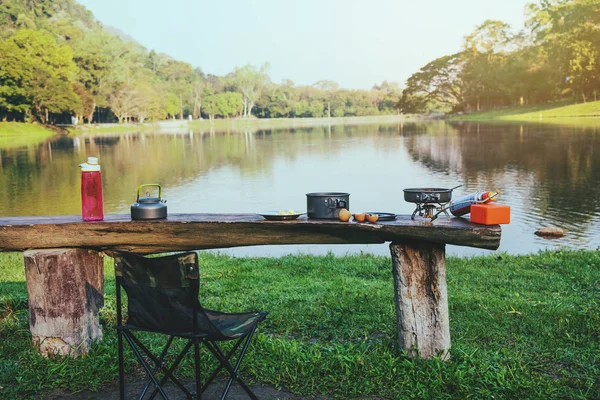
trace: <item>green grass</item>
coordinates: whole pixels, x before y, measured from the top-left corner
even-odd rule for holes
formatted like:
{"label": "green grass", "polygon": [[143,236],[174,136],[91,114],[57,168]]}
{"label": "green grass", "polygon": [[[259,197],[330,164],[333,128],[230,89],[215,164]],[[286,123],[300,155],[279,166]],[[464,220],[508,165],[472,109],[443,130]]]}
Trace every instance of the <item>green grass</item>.
{"label": "green grass", "polygon": [[14,122],[0,122],[0,136],[7,136],[30,135],[53,135],[57,132],[43,125],[37,124],[24,123]]}
{"label": "green grass", "polygon": [[[381,116],[347,117],[339,118],[283,118],[263,119],[255,118],[245,119],[241,118],[227,119],[217,119],[210,121],[206,119],[190,121],[184,120],[177,120],[161,121],[142,124],[129,124],[125,125],[107,124],[103,124],[81,125],[76,128],[70,128],[69,132],[73,134],[79,133],[83,131],[89,132],[110,133],[122,133],[140,131],[144,132],[177,129],[187,129],[195,131],[204,130],[208,131],[212,129],[220,131],[226,131],[230,130],[241,131],[248,130],[255,131],[261,129],[312,127],[336,125],[349,125],[396,122],[407,118],[406,116],[390,115],[383,115]],[[165,126],[161,126],[163,122]]]}
{"label": "green grass", "polygon": [[[83,132],[93,133],[96,132],[104,134],[107,133],[120,133],[143,132],[153,132],[161,130],[158,125],[153,123],[146,123],[144,124],[122,124],[124,125],[108,124],[104,125],[102,124],[80,125],[76,128],[68,128],[68,132],[71,134],[79,134]],[[185,122],[182,122],[182,126],[185,126]]]}
{"label": "green grass", "polygon": [[[203,254],[201,258],[201,297],[205,306],[230,311],[263,309],[271,313],[262,325],[243,366],[242,375],[252,382],[286,388],[298,394],[327,395],[339,398],[362,398],[366,396],[400,399],[448,398],[543,399],[557,398],[588,399],[600,396],[600,251],[557,251],[528,256],[495,255],[486,257],[448,259],[448,281],[452,348],[450,361],[406,359],[397,347],[390,258],[365,255],[344,257],[299,255],[276,258],[231,258],[223,255]],[[89,356],[81,359],[46,359],[38,356],[31,346],[27,320],[26,290],[21,255],[0,255],[0,387],[0,398],[35,397],[55,388],[71,391],[96,390],[104,384],[117,384],[116,337],[111,326],[115,321],[114,278],[110,261],[106,259],[106,296],[100,319],[104,327],[104,341],[93,348]],[[129,373],[140,373],[129,356],[126,368]],[[182,371],[191,377],[192,372],[188,361]],[[154,347],[158,345],[155,337],[148,337]]]}
{"label": "green grass", "polygon": [[575,119],[585,120],[581,123],[592,123],[597,125],[600,121],[600,101],[577,104],[566,104],[565,102],[531,106],[524,106],[520,107],[486,111],[450,117],[453,120],[478,121],[495,120],[520,121],[535,121],[565,124],[570,120]]}
{"label": "green grass", "polygon": [[4,149],[34,145],[45,140],[50,137],[57,134],[58,132],[43,125],[35,124],[12,122],[0,122],[0,149]]}

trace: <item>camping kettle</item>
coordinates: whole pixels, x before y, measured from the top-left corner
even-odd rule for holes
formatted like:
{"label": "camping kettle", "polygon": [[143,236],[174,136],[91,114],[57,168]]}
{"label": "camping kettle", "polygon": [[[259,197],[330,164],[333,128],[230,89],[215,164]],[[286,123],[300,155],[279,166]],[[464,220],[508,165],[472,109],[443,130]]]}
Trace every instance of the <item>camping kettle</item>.
{"label": "camping kettle", "polygon": [[[131,218],[134,220],[150,220],[163,219],[167,217],[167,209],[166,200],[162,200],[162,187],[158,184],[145,184],[138,187],[137,192],[137,202],[131,205]],[[149,197],[149,192],[146,192],[147,197],[140,197],[140,190],[145,187],[158,187],[158,197]]]}

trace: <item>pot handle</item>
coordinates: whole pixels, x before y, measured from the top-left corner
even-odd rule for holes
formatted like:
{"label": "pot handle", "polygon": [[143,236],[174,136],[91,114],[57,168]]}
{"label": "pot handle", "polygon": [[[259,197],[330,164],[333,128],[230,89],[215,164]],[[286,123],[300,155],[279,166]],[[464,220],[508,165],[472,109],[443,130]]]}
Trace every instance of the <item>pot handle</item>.
{"label": "pot handle", "polygon": [[439,201],[440,199],[440,194],[438,193],[423,193],[422,196],[422,200],[425,201],[433,200],[434,201]]}
{"label": "pot handle", "polygon": [[160,184],[142,184],[144,185],[140,185],[137,189],[137,201],[139,201],[140,195],[140,190],[144,187],[158,187],[159,192],[158,194],[158,198],[161,199],[162,199],[162,188]]}
{"label": "pot handle", "polygon": [[330,209],[345,208],[347,208],[347,203],[345,199],[335,198],[337,199],[331,198],[326,198],[325,201],[326,206]]}

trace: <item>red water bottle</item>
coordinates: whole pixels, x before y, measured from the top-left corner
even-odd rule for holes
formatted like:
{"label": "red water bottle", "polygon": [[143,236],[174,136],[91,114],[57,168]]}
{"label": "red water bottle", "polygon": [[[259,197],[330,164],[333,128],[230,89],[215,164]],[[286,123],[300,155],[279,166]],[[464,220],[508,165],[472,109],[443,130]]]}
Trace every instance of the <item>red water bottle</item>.
{"label": "red water bottle", "polygon": [[79,165],[81,168],[81,189],[82,211],[82,219],[85,221],[100,221],[104,219],[103,208],[103,198],[100,166],[96,157],[88,157],[87,162]]}

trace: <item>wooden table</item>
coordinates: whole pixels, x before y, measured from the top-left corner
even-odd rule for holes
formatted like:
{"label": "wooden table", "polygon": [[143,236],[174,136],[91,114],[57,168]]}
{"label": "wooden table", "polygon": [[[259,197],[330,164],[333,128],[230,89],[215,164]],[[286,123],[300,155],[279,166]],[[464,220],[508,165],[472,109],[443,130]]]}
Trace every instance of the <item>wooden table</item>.
{"label": "wooden table", "polygon": [[437,354],[449,358],[450,341],[446,279],[445,244],[450,244],[488,249],[498,249],[502,232],[499,226],[475,225],[461,218],[440,217],[432,223],[419,217],[414,221],[408,216],[398,216],[395,221],[379,222],[375,224],[301,218],[291,221],[268,221],[254,214],[170,214],[166,220],[152,221],[132,221],[129,215],[108,215],[101,222],[83,222],[79,216],[33,217],[0,218],[0,252],[24,251],[30,314],[30,327],[34,343],[40,345],[41,354],[57,353],[75,355],[87,353],[91,344],[103,338],[97,312],[103,305],[104,284],[102,251],[117,249],[147,254],[161,252],[223,248],[258,245],[306,244],[370,244],[390,242],[399,345],[412,357],[429,358]]}

